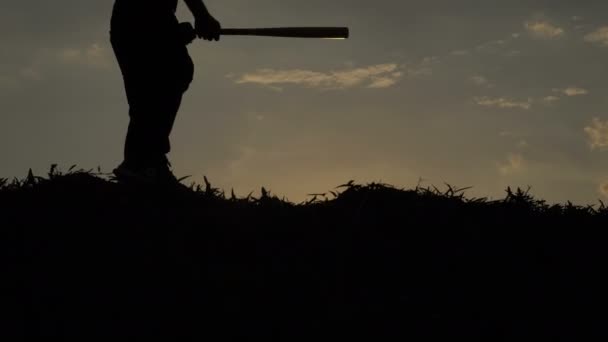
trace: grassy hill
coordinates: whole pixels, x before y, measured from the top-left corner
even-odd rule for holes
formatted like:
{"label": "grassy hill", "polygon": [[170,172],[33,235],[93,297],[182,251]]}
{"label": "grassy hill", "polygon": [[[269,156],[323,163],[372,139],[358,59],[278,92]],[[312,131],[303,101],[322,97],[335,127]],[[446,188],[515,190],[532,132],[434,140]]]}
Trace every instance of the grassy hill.
{"label": "grassy hill", "polygon": [[520,189],[506,191],[504,200],[468,199],[461,189],[418,188],[407,190],[384,184],[349,184],[300,204],[285,202],[263,188],[261,197],[236,198],[206,183],[178,191],[128,188],[91,171],[77,170],[62,174],[54,166],[46,177],[29,176],[22,180],[0,180],[0,269],[2,273],[2,334],[12,337],[163,337],[169,339],[226,340],[259,338],[290,341],[328,339],[443,341],[459,338],[476,341],[519,341],[530,338],[555,341],[596,340],[607,337],[608,282],[603,274],[608,260],[608,209],[571,205],[549,205]]}

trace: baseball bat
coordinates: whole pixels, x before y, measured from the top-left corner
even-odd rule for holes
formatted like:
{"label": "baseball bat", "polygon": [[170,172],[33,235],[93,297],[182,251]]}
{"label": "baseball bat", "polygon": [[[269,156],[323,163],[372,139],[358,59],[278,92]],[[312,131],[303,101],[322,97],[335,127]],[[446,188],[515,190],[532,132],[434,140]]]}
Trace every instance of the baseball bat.
{"label": "baseball bat", "polygon": [[333,39],[349,39],[349,28],[345,27],[278,27],[276,28],[226,28],[221,30],[221,35],[235,35],[254,36],[277,37],[300,38],[310,38]]}

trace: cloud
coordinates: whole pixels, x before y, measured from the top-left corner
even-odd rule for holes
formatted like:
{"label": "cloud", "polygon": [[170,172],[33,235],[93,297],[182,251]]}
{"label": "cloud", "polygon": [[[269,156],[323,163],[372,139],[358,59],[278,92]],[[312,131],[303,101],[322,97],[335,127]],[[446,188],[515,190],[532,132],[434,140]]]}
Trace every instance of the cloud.
{"label": "cloud", "polygon": [[520,136],[520,134],[517,134],[511,131],[504,130],[506,131],[503,131],[499,132],[499,136],[506,139],[515,145],[517,148],[522,149],[528,148],[530,145],[528,141]]}
{"label": "cloud", "polygon": [[462,50],[455,50],[450,52],[451,55],[458,56],[466,56],[470,55],[470,51],[468,50],[460,49]]}
{"label": "cloud", "polygon": [[532,106],[532,100],[530,99],[523,101],[517,101],[505,98],[479,97],[474,98],[474,100],[477,105],[485,107],[490,107],[506,109],[520,109],[529,110]]}
{"label": "cloud", "polygon": [[599,118],[594,118],[589,126],[585,127],[584,130],[587,135],[589,145],[592,150],[599,149],[604,149],[608,147],[608,120],[603,121]]}
{"label": "cloud", "polygon": [[42,75],[38,69],[34,66],[31,66],[21,69],[20,74],[23,79],[34,81],[39,81],[42,79]]}
{"label": "cloud", "polygon": [[603,196],[608,197],[608,181],[600,184],[599,189],[600,192]]}
{"label": "cloud", "polygon": [[[449,54],[453,56],[467,56],[479,53],[494,54],[500,53],[504,55],[506,50],[511,48],[512,43],[517,40],[521,37],[521,33],[517,32],[506,35],[500,39],[491,40],[470,48],[468,49],[460,49],[452,50]],[[515,53],[519,54],[519,50]]]}
{"label": "cloud", "polygon": [[275,69],[261,69],[254,72],[244,74],[234,81],[238,84],[255,84],[272,87],[284,85],[299,85],[311,88],[336,89],[344,89],[359,86],[365,86],[373,88],[384,88],[392,86],[398,82],[403,76],[403,72],[398,71],[399,66],[393,62],[389,64],[380,64],[362,68],[353,68],[340,71],[322,72],[308,70],[296,69],[279,70]]}
{"label": "cloud", "polygon": [[488,82],[486,78],[482,76],[473,76],[472,78],[471,76],[471,81],[475,84],[481,86],[486,85]]}
{"label": "cloud", "polygon": [[526,162],[524,158],[521,154],[510,154],[507,158],[506,162],[499,163],[498,168],[500,173],[504,176],[510,175],[522,172],[525,167]]}
{"label": "cloud", "polygon": [[342,70],[325,72],[300,69],[261,69],[238,76],[231,75],[226,77],[235,78],[236,84],[255,84],[279,90],[285,85],[297,85],[309,88],[330,89],[345,89],[357,87],[380,89],[394,87],[403,77],[420,77],[432,75],[432,67],[440,61],[435,57],[428,57],[417,63],[407,63],[400,65],[396,63],[379,64],[366,67],[349,67]]}
{"label": "cloud", "polygon": [[560,99],[559,97],[551,95],[552,96],[547,96],[542,99],[543,102],[549,104],[559,101]]}
{"label": "cloud", "polygon": [[432,75],[434,66],[440,63],[440,59],[435,56],[431,57],[427,57],[423,58],[420,62],[416,63],[405,63],[402,67],[407,76],[414,77],[424,77]]}
{"label": "cloud", "polygon": [[477,86],[482,87],[492,88],[495,85],[489,81],[486,77],[479,75],[475,75],[477,76],[473,76],[468,80],[472,83]]}
{"label": "cloud", "polygon": [[388,77],[383,77],[375,79],[368,87],[369,88],[374,88],[378,89],[383,88],[388,88],[396,84],[401,77],[402,77],[402,72],[392,74],[394,78]]}
{"label": "cloud", "polygon": [[506,57],[517,57],[522,55],[522,52],[519,50],[512,50],[506,53],[505,54]]}
{"label": "cloud", "polygon": [[241,146],[239,149],[239,154],[238,158],[230,161],[228,165],[228,173],[233,176],[244,170],[249,169],[244,166],[256,160],[256,156],[258,156],[260,152],[253,147],[247,146]]}
{"label": "cloud", "polygon": [[604,26],[599,28],[595,31],[585,35],[584,40],[587,42],[601,45],[602,46],[608,47],[608,26]]}
{"label": "cloud", "polygon": [[589,91],[583,88],[573,86],[562,89],[553,89],[554,92],[559,93],[560,93],[569,97],[585,95],[589,93]]}
{"label": "cloud", "polygon": [[94,67],[105,67],[109,66],[109,62],[108,53],[105,48],[99,44],[95,43],[81,48],[68,48],[60,49],[56,54],[59,61],[68,64],[76,64]]}
{"label": "cloud", "polygon": [[517,144],[518,147],[521,148],[525,148],[529,147],[529,144],[527,140],[523,139],[521,139]]}
{"label": "cloud", "polygon": [[546,21],[536,21],[532,22],[527,22],[523,25],[529,33],[534,37],[540,39],[553,39],[561,37],[566,32],[561,28],[557,27]]}
{"label": "cloud", "polygon": [[35,82],[43,80],[43,75],[40,70],[40,66],[37,64],[32,64],[30,65],[17,68],[12,72],[10,74],[0,75],[0,89],[5,90],[13,90],[18,89],[28,82]]}
{"label": "cloud", "polygon": [[476,53],[477,52],[490,53],[496,53],[503,50],[507,45],[507,40],[503,39],[498,40],[491,41],[477,46],[475,48]]}
{"label": "cloud", "polygon": [[95,43],[81,48],[41,48],[32,53],[29,59],[23,61],[23,64],[11,70],[10,74],[0,75],[0,88],[7,89],[18,89],[27,84],[42,81],[45,77],[47,71],[60,65],[65,65],[70,68],[74,66],[82,66],[107,69],[111,64],[107,49],[101,45]]}

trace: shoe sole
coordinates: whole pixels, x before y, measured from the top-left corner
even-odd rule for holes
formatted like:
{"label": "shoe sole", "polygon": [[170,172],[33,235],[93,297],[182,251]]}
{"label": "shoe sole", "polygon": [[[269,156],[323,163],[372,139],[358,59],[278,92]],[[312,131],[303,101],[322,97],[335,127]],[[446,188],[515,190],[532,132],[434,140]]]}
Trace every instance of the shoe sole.
{"label": "shoe sole", "polygon": [[173,181],[160,181],[154,177],[144,178],[141,174],[135,173],[125,169],[118,168],[113,170],[114,175],[115,175],[117,180],[121,183],[128,184],[146,186],[169,186],[186,187],[182,184],[176,179]]}
{"label": "shoe sole", "polygon": [[118,168],[113,170],[113,172],[119,182],[124,183],[143,185],[152,185],[155,183],[154,179],[149,178],[147,179],[143,177],[139,174],[132,172],[128,170]]}

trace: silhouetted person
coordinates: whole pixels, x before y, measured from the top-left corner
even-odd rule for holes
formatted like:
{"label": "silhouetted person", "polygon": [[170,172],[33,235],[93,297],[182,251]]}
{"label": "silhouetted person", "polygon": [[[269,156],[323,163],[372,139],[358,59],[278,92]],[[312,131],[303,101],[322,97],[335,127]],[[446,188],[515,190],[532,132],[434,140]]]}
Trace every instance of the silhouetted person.
{"label": "silhouetted person", "polygon": [[197,36],[206,40],[219,40],[221,27],[219,22],[211,16],[202,0],[184,0],[195,19],[195,29],[188,23],[179,23],[175,15],[178,0],[115,0],[111,23],[110,40],[123,77],[129,108],[130,120],[124,148],[124,161],[113,171],[119,181],[158,184],[177,183],[167,156],[171,149],[169,137],[184,94],[193,80],[194,66],[186,46],[192,42]]}

